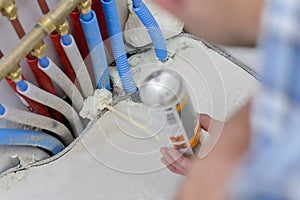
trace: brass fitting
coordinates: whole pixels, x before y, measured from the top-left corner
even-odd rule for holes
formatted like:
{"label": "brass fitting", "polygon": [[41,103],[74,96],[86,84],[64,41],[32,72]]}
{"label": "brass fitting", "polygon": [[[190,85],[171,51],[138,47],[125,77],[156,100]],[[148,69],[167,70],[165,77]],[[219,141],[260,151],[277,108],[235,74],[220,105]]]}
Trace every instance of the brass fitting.
{"label": "brass fitting", "polygon": [[[46,15],[41,18],[37,24],[33,27],[31,31],[26,34],[19,42],[19,43],[16,47],[12,49],[10,53],[4,56],[0,61],[0,80],[2,80],[6,75],[10,73],[12,68],[18,64],[25,56],[29,54],[32,49],[40,43],[46,35],[56,30],[57,26],[61,23],[61,21],[67,18],[68,14],[78,6],[83,0],[61,0],[54,9],[53,9]],[[0,10],[3,10],[5,0],[0,0]]]}
{"label": "brass fitting", "polygon": [[41,58],[43,58],[46,54],[46,46],[43,41],[41,42],[31,51],[31,55],[32,55],[40,59]]}
{"label": "brass fitting", "polygon": [[13,68],[11,72],[7,75],[7,78],[11,79],[12,81],[17,82],[21,81],[22,77],[22,69],[20,65],[19,64]]}
{"label": "brass fitting", "polygon": [[57,29],[60,35],[64,35],[68,34],[69,30],[69,24],[67,20],[65,20],[60,24],[58,25]]}
{"label": "brass fitting", "polygon": [[2,10],[2,8],[3,8],[5,4],[5,0],[0,0],[0,10]]}
{"label": "brass fitting", "polygon": [[77,7],[79,11],[83,14],[86,14],[90,12],[91,11],[92,1],[93,0],[86,0],[84,1],[77,6],[79,7]]}
{"label": "brass fitting", "polygon": [[47,16],[43,16],[38,22],[38,24],[46,30],[46,32],[50,34],[51,33],[55,30],[56,30],[56,26],[52,20]]}
{"label": "brass fitting", "polygon": [[18,15],[17,14],[17,8],[16,4],[14,0],[6,0],[5,2],[4,0],[1,11],[2,15],[6,17],[11,21],[17,19]]}

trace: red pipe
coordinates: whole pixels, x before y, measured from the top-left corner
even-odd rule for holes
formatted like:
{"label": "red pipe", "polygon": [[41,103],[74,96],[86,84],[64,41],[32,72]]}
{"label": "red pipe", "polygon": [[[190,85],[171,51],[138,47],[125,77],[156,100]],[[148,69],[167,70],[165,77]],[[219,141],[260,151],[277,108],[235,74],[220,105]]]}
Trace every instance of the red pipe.
{"label": "red pipe", "polygon": [[[38,60],[36,57],[32,56],[30,54],[26,56],[27,63],[28,63],[37,81],[40,88],[52,94],[57,96],[55,89],[51,80],[47,75],[38,68]],[[13,26],[20,39],[25,36],[25,32],[18,18],[16,20],[12,20],[11,23]],[[57,120],[63,123],[67,122],[66,118],[59,112],[49,107],[49,111],[52,117]],[[35,104],[33,104],[29,109],[30,110],[35,110],[35,113],[39,111],[35,109],[41,108]],[[29,102],[33,103],[34,101],[29,99],[25,97],[24,99],[26,99],[27,103],[30,105]],[[9,82],[15,91],[16,90],[16,86],[11,84],[16,84],[13,82],[14,83]],[[44,7],[41,12],[45,12]],[[70,65],[72,70],[73,70],[72,67],[70,63]],[[66,54],[64,58],[67,58]],[[61,47],[60,49],[64,52]],[[60,46],[61,46],[59,42],[58,42]],[[73,72],[75,76],[74,70]],[[43,110],[40,112],[44,112]],[[45,0],[44,3],[46,3]]]}
{"label": "red pipe", "polygon": [[81,54],[82,58],[84,59],[89,55],[89,51],[85,38],[83,30],[79,19],[80,15],[80,13],[78,10],[74,10],[70,13],[69,17],[70,16],[71,21],[74,32],[74,38]]}
{"label": "red pipe", "polygon": [[[56,50],[57,54],[59,58],[60,63],[63,69],[63,70],[70,79],[74,82],[76,78],[76,75],[69,60],[62,47],[60,43],[60,36],[58,32],[56,31],[54,31],[54,32],[50,34],[51,39],[54,46]],[[46,1],[47,0],[37,0],[38,3],[41,10],[43,14],[47,14],[49,11],[49,7]]]}
{"label": "red pipe", "polygon": [[[56,96],[57,96],[57,93],[51,80],[45,73],[38,68],[38,59],[35,57],[30,56],[26,56],[27,63],[28,63],[37,81],[40,88]],[[65,123],[65,117],[59,112],[51,108],[49,108],[49,111],[52,117],[57,120],[63,123],[64,121]]]}
{"label": "red pipe", "polygon": [[36,78],[37,81],[40,88],[54,95],[57,95],[56,91],[52,82],[48,75],[43,72],[43,71],[39,69],[38,64],[38,59],[35,57],[30,56],[26,56],[26,60],[30,67],[33,73]]}
{"label": "red pipe", "polygon": [[107,29],[106,19],[104,14],[103,7],[101,1],[97,0],[93,0],[92,3],[92,9],[95,11],[98,23],[103,41],[110,56],[113,60],[113,54],[109,38],[108,27]]}
{"label": "red pipe", "polygon": [[94,75],[93,68],[90,56],[89,55],[89,51],[88,46],[86,42],[83,30],[81,24],[79,17],[80,19],[80,12],[77,10],[73,10],[69,15],[70,17],[73,29],[74,38],[82,57],[83,58],[88,70],[90,76],[92,80],[92,82],[96,82],[94,80]]}
{"label": "red pipe", "polygon": [[25,32],[18,18],[14,19],[16,20],[12,20],[10,21],[12,25],[15,30],[15,31],[17,34],[20,40],[23,36],[24,38]]}
{"label": "red pipe", "polygon": [[[24,98],[21,100],[28,109],[31,112],[45,116],[51,118],[51,116],[48,111],[47,108],[43,105],[24,96],[17,91],[15,82],[9,79],[10,78],[5,78],[8,83],[11,87],[16,93],[20,98]],[[22,75],[23,80],[25,80],[25,79]],[[26,104],[28,105],[25,105]]]}
{"label": "red pipe", "polygon": [[[25,105],[28,109],[30,111],[37,114],[43,115],[47,117],[51,117],[46,107],[41,104],[30,99],[24,96],[17,92],[16,86],[15,82],[9,79],[10,78],[5,78],[8,83],[11,87],[16,93],[17,94],[21,97],[22,97],[25,102],[22,103],[27,103],[27,105]],[[0,49],[0,60],[4,55]],[[23,80],[25,80],[25,79],[22,75]]]}
{"label": "red pipe", "polygon": [[[16,86],[15,82],[7,78],[5,78],[8,83],[11,87],[16,93],[17,94],[21,97],[22,97],[25,102],[22,103],[27,103],[27,105],[25,105],[28,109],[30,111],[34,113],[42,115],[47,117],[51,117],[46,107],[41,104],[30,99],[24,96],[17,92]],[[0,59],[4,56],[1,50],[0,51]],[[22,77],[24,80],[26,79],[22,76]]]}
{"label": "red pipe", "polygon": [[54,31],[54,32],[50,34],[50,37],[56,50],[58,56],[63,70],[65,73],[70,79],[73,83],[74,83],[76,79],[76,75],[70,62],[68,58],[61,45],[60,40],[61,38],[58,32],[56,31]]}
{"label": "red pipe", "polygon": [[[35,57],[29,54],[26,57],[27,62],[29,65],[40,87],[41,88],[53,94],[57,94],[56,93],[55,89],[52,83],[50,78],[43,72],[38,68],[38,59]],[[12,24],[14,28],[20,39],[22,39],[25,34],[24,27],[23,29],[22,25],[18,19],[18,18],[16,19],[11,21]]]}
{"label": "red pipe", "polygon": [[41,10],[43,14],[47,14],[49,12],[49,8],[47,3],[46,0],[37,0],[38,3]]}
{"label": "red pipe", "polygon": [[[38,82],[39,86],[43,89],[53,94],[56,94],[56,92],[50,78],[43,72],[38,68],[38,59],[35,57],[29,54],[26,57],[27,62],[29,65],[35,77]],[[24,37],[25,33],[24,29],[18,18],[16,19],[11,21],[11,25],[12,24],[15,31],[19,37],[19,39],[22,39]]]}
{"label": "red pipe", "polygon": [[92,3],[92,8],[95,12],[97,17],[98,24],[101,32],[101,34],[103,41],[106,41],[109,37],[108,30],[104,13],[101,1],[97,0],[93,0]]}
{"label": "red pipe", "polygon": [[[38,68],[38,60],[36,57],[29,55],[27,55],[26,58],[27,62],[29,65],[38,83],[40,88],[43,89],[48,92],[57,96],[55,89],[51,80],[47,75]],[[11,21],[11,22],[14,28],[20,39],[25,35],[25,32],[22,26],[22,25],[18,19],[14,20]],[[49,111],[52,117],[61,122],[63,122],[65,121],[65,117],[60,113],[57,111],[53,109],[49,108]],[[33,101],[31,100],[30,100],[26,102]],[[15,87],[16,86],[12,87],[15,88]]]}

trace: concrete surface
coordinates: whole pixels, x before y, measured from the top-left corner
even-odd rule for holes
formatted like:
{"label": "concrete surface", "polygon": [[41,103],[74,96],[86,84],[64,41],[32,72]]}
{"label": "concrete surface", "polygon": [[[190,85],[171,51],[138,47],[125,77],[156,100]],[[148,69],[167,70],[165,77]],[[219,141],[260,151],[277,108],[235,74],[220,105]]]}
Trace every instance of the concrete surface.
{"label": "concrete surface", "polygon": [[[173,199],[183,179],[182,177],[172,174],[161,165],[159,151],[160,143],[153,139],[145,140],[135,139],[131,136],[143,136],[144,132],[130,125],[108,111],[104,116],[97,120],[91,128],[68,149],[62,153],[56,158],[28,168],[28,169],[10,173],[0,179],[0,187],[1,199],[6,200],[25,199],[23,200],[48,199],[122,199],[128,200],[141,199],[157,200],[162,199]],[[257,81],[247,73],[234,64],[212,50],[204,48],[197,48],[180,52],[179,56],[172,68],[181,73],[188,84],[195,107],[198,112],[211,114],[215,118],[223,120],[227,118],[246,102],[249,97],[254,93],[258,85]],[[20,20],[24,25],[26,31],[30,30],[41,15],[37,5],[35,1],[16,0],[20,11]],[[9,23],[4,17],[0,17],[0,36],[0,48],[7,54],[17,43],[18,39]],[[25,108],[9,87],[5,81],[0,82],[0,101],[19,108]],[[257,51],[252,49],[250,51],[230,48],[229,51],[251,66],[256,69],[258,65]],[[124,101],[117,105],[117,108],[137,119],[141,120],[147,115],[140,115],[145,112],[144,108]],[[118,0],[119,11],[123,25],[127,17],[126,1]],[[21,62],[26,78],[32,82],[36,83],[26,63]],[[46,42],[48,44],[47,55],[55,61],[57,59],[48,38]],[[59,0],[48,1],[52,9]],[[0,127],[6,126],[5,122],[0,120]]]}
{"label": "concrete surface", "polygon": [[[173,199],[182,181],[182,177],[172,174],[164,168],[160,162],[159,142],[153,138],[146,139],[136,139],[136,136],[145,136],[143,131],[125,122],[110,112],[106,112],[101,118],[95,121],[93,126],[84,133],[66,152],[61,154],[59,158],[47,163],[14,173],[9,173],[0,179],[0,187],[1,199],[7,200],[20,199],[28,200],[35,199],[123,199],[129,200],[140,199],[156,200],[161,199]],[[223,119],[227,118],[246,102],[257,89],[258,82],[246,72],[211,49],[202,48],[188,49],[178,53],[178,57],[172,66],[174,70],[180,72],[187,82],[196,110],[202,113],[207,113],[218,119]],[[141,106],[123,100],[115,107],[135,119],[142,120],[148,112]]]}

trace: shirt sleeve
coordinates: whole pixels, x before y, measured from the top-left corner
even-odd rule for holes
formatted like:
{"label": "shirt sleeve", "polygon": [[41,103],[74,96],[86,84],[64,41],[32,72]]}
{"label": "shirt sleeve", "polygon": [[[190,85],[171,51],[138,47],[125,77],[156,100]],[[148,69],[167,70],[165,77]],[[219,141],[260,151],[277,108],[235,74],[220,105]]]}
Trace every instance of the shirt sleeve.
{"label": "shirt sleeve", "polygon": [[237,173],[235,174],[232,186],[232,195],[234,199],[249,200],[254,200],[300,199],[300,95],[300,1],[296,0],[268,0],[266,6],[266,8],[262,25],[262,35],[260,44],[264,53],[262,77],[262,87],[255,99],[253,104],[252,115],[252,123],[253,131],[250,150],[244,159]]}

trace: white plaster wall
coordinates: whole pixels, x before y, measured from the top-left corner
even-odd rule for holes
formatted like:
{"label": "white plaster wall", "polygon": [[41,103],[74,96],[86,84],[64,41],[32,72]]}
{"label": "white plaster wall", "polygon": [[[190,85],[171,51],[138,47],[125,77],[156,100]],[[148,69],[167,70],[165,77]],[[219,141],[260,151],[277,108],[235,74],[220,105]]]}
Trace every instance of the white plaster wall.
{"label": "white plaster wall", "polygon": [[[20,199],[24,200],[39,199],[94,199],[155,200],[173,200],[180,187],[183,177],[172,174],[160,163],[161,154],[159,152],[160,142],[154,137],[149,137],[149,133],[137,128],[118,116],[108,111],[88,129],[67,149],[58,156],[66,153],[62,157],[56,158],[49,163],[32,167],[28,169],[8,174],[0,179],[0,187],[1,199],[9,200]],[[213,50],[202,47],[200,48],[189,48],[177,53],[171,68],[180,73],[186,80],[195,107],[198,112],[211,114],[214,118],[220,119],[233,113],[245,103],[255,92],[259,84],[252,76]],[[125,100],[114,106],[118,110],[152,130],[152,120],[157,119],[146,107],[131,103]],[[145,71],[140,71],[141,75]]]}
{"label": "white plaster wall", "polygon": [[[131,164],[135,166],[149,167],[148,162],[134,163],[127,160],[117,154],[112,154],[111,149],[108,142],[104,143],[104,138],[99,133],[103,132],[115,138],[116,142],[122,142],[121,144],[131,145],[131,143],[118,140],[121,136],[122,132],[115,124],[111,125],[113,114],[107,113],[104,117],[99,120],[74,147],[73,149],[64,156],[51,163],[37,167],[33,167],[28,170],[12,173],[0,180],[0,185],[1,199],[172,199],[181,182],[181,178],[171,174],[165,169],[161,171],[139,175],[127,174],[108,168],[95,159],[95,152],[103,153],[118,164],[121,159],[125,160],[124,165]],[[257,82],[245,72],[213,51],[208,50],[208,54],[214,61],[222,76],[226,94],[226,110],[230,115],[243,104],[255,90],[257,86]],[[23,24],[26,31],[30,30],[41,16],[36,0],[16,0],[20,11],[20,20]],[[10,24],[5,18],[0,16],[0,47],[5,54],[9,52],[18,43],[18,39]],[[0,101],[10,105],[14,105],[20,108],[24,108],[11,89],[5,81],[0,81]],[[191,84],[194,86],[195,94],[199,94],[199,98],[204,99],[198,110],[206,113],[213,114],[207,105],[210,100],[208,95],[204,95],[204,89],[195,84]],[[119,14],[123,25],[127,17],[126,6],[126,1],[122,0],[118,0]],[[21,64],[27,79],[34,83],[36,83],[26,63],[22,62]],[[47,37],[46,42],[48,48],[47,55],[56,61],[51,43]],[[205,65],[200,65],[202,73],[210,73],[209,68]],[[59,0],[47,0],[52,9],[57,2]],[[203,64],[203,57],[195,57],[195,63]],[[150,163],[160,165],[159,160],[160,154],[157,152],[155,162]],[[0,121],[0,127],[5,125],[5,122]],[[213,117],[219,117],[216,113]],[[120,137],[113,136],[114,133]],[[116,130],[113,132],[109,130]]]}

